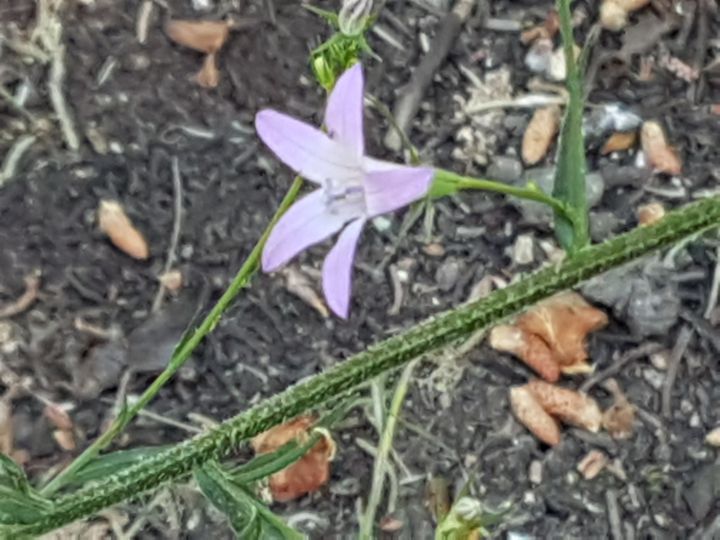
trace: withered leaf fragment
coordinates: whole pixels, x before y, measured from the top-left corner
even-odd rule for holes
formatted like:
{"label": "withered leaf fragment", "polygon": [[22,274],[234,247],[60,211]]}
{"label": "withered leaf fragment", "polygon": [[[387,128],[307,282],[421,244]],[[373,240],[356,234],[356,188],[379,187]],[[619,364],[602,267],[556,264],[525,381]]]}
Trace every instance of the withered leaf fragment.
{"label": "withered leaf fragment", "polygon": [[128,217],[120,204],[115,201],[109,200],[101,200],[98,210],[98,224],[101,231],[105,233],[116,247],[128,255],[136,259],[143,260],[149,258],[149,249],[146,241],[142,234],[136,229]]}
{"label": "withered leaf fragment", "polygon": [[662,127],[658,122],[650,120],[643,123],[641,131],[641,144],[649,166],[656,171],[673,175],[679,175],[682,171],[682,164],[676,150],[668,144],[665,133]]}
{"label": "withered leaf fragment", "polygon": [[165,27],[166,33],[170,39],[181,45],[206,54],[202,67],[196,75],[196,80],[202,87],[213,88],[219,84],[219,71],[216,64],[217,54],[228,38],[230,27],[226,21],[206,21],[170,20]]}
{"label": "withered leaf fragment", "polygon": [[550,106],[536,110],[523,136],[522,147],[522,157],[526,164],[531,165],[536,164],[546,156],[549,149],[558,132],[561,118],[559,106]]}
{"label": "withered leaf fragment", "polygon": [[569,389],[558,386],[537,379],[531,381],[525,386],[532,395],[547,413],[565,423],[593,432],[599,432],[602,422],[602,413],[596,401],[585,394]]}
{"label": "withered leaf fragment", "polygon": [[615,132],[606,140],[601,150],[601,155],[607,155],[613,152],[628,150],[634,146],[637,140],[637,134],[634,130],[629,132]]}
{"label": "withered leaf fragment", "polygon": [[576,292],[558,294],[538,304],[533,308],[519,317],[513,326],[504,325],[494,328],[490,335],[490,345],[495,349],[514,354],[546,380],[550,382],[557,382],[560,373],[568,374],[587,373],[593,369],[587,363],[588,355],[584,344],[587,334],[606,325],[608,320],[604,312],[595,308],[589,304]]}
{"label": "withered leaf fragment", "polygon": [[[329,480],[329,462],[333,459],[335,452],[335,443],[329,436],[323,436],[321,440],[300,459],[284,469],[272,475],[269,481],[270,490],[275,501],[288,501],[317,490]],[[309,431],[315,420],[312,416],[300,416],[286,423],[274,427],[256,436],[251,443],[257,455],[273,452],[292,440],[296,440],[298,444],[306,443],[310,435]]]}
{"label": "withered leaf fragment", "polygon": [[511,408],[518,421],[524,425],[530,432],[543,442],[551,446],[559,444],[561,437],[560,429],[557,421],[547,413],[526,386],[514,387],[510,389],[510,400]]}

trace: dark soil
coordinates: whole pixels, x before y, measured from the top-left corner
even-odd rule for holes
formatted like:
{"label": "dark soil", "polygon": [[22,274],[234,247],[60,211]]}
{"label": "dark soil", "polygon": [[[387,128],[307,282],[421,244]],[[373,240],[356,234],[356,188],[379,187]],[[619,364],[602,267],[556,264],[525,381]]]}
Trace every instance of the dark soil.
{"label": "dark soil", "polygon": [[[34,395],[69,406],[80,449],[95,437],[110,418],[122,376],[128,377],[127,396],[139,395],[162,366],[187,325],[221,294],[261,233],[292,177],[258,141],[252,128],[255,111],[268,105],[309,120],[319,120],[323,99],[308,70],[307,54],[327,34],[324,24],[294,2],[212,2],[209,13],[196,12],[188,0],[171,0],[167,9],[156,6],[145,46],[134,37],[138,2],[68,2],[63,17],[67,75],[63,90],[83,143],[77,153],[66,149],[46,92],[47,67],[25,61],[9,48],[0,48],[0,83],[13,93],[25,84],[30,92],[24,107],[47,126],[21,161],[15,176],[0,189],[0,302],[10,302],[24,291],[24,278],[39,270],[42,283],[37,301],[25,312],[1,321],[0,376],[5,385],[16,375],[29,378]],[[661,335],[635,335],[622,315],[590,340],[591,358],[600,371],[632,349],[652,342],[669,351],[683,328],[693,331],[672,390],[671,415],[661,413],[661,393],[667,374],[644,356],[627,364],[615,378],[641,412],[631,438],[622,440],[570,430],[557,448],[547,449],[514,421],[508,408],[508,386],[525,382],[532,374],[517,361],[481,345],[462,358],[437,356],[418,367],[403,412],[408,423],[424,430],[424,436],[401,423],[394,446],[409,471],[402,472],[395,516],[404,523],[396,538],[432,538],[434,522],[426,506],[426,480],[433,474],[448,480],[453,495],[470,476],[475,494],[489,506],[512,505],[494,533],[509,538],[720,538],[720,464],[718,450],[704,443],[705,434],[719,424],[718,328],[703,319],[715,270],[717,241],[697,239],[677,252],[668,283],[683,309]],[[367,228],[358,253],[350,321],[325,318],[287,290],[282,275],[258,275],[189,363],[148,407],[154,413],[198,428],[197,414],[219,421],[430,314],[459,304],[485,275],[509,279],[547,259],[540,242],[555,244],[548,226],[534,224],[503,198],[474,194],[438,202],[430,240],[420,223],[400,239],[401,214]],[[634,208],[652,199],[675,206],[716,188],[720,179],[719,116],[710,114],[709,105],[720,103],[720,75],[715,67],[690,84],[657,67],[650,82],[637,78],[641,59],[663,51],[701,68],[718,55],[720,22],[715,2],[681,3],[686,14],[639,54],[600,63],[596,57],[623,46],[619,38],[604,32],[597,43],[589,103],[625,103],[644,119],[661,119],[686,163],[681,179],[651,174],[634,166],[634,152],[603,158],[592,140],[587,165],[605,176],[605,192],[593,215],[596,240],[635,226]],[[457,132],[467,123],[458,104],[473,88],[464,70],[479,76],[509,68],[514,94],[523,94],[530,77],[518,33],[487,30],[480,12],[469,21],[426,96],[411,135],[427,162],[482,175],[484,166],[453,158]],[[352,538],[357,526],[356,504],[367,496],[373,461],[355,442],[378,438],[359,408],[336,434],[339,449],[329,484],[320,492],[274,509],[316,538]],[[379,24],[403,44],[402,52],[372,33],[371,45],[384,62],[368,62],[368,91],[390,105],[422,55],[422,34],[432,38],[446,3],[389,2]],[[202,63],[200,55],[171,44],[161,30],[165,18],[217,18],[229,15],[243,22],[222,51],[220,86],[203,90],[191,79]],[[26,393],[13,400],[14,448],[27,452],[26,470],[35,477],[70,461],[77,452],[60,450],[39,400]],[[153,510],[137,537],[229,538],[228,527],[194,498],[177,490],[169,495],[177,504],[176,522],[162,509]],[[151,259],[141,263],[116,250],[97,229],[95,214],[100,199],[118,199],[150,243]],[[154,315],[150,311],[169,247],[173,218],[172,159],[181,165],[183,216],[177,259],[188,283]],[[512,109],[502,116],[489,144],[491,165],[500,155],[515,160],[531,110]],[[177,442],[191,433],[141,416],[116,445],[123,448]],[[536,23],[544,18],[551,3],[495,1],[488,8],[491,17]],[[10,36],[31,30],[35,11],[27,2],[12,0],[0,7],[3,32]],[[0,150],[4,155],[18,138],[31,130],[28,119],[0,101]],[[585,481],[575,467],[592,448],[607,452],[616,470]],[[366,117],[371,154],[401,161],[381,146],[386,122],[371,110]],[[534,262],[515,265],[511,248],[521,233],[534,237]],[[395,297],[391,277],[394,264],[409,270],[399,313],[388,313]],[[575,11],[586,15],[576,34],[585,37],[597,15],[597,2],[575,2]],[[304,254],[294,268],[319,268],[325,245]],[[78,329],[77,319],[111,332],[104,336]],[[431,241],[442,246],[443,255],[431,257],[422,248]],[[590,393],[606,407],[612,398],[597,386]],[[539,484],[530,483],[531,463],[543,470]],[[135,519],[144,510],[131,504],[122,509]]]}

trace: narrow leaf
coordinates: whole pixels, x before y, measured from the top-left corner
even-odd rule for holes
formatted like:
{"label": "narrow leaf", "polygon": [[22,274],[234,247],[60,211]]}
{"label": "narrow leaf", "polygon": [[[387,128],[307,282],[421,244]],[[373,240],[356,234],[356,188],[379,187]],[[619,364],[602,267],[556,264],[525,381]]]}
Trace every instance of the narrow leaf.
{"label": "narrow leaf", "polygon": [[159,446],[157,447],[143,447],[127,450],[117,451],[97,457],[67,479],[67,484],[83,484],[90,481],[101,480],[106,478],[110,475],[130,466],[138,464],[161,451],[166,450],[167,446]]}
{"label": "narrow leaf", "polygon": [[583,103],[582,80],[575,57],[575,46],[571,23],[570,0],[558,0],[557,5],[567,68],[566,84],[569,94],[569,98],[565,113],[560,137],[558,161],[554,183],[553,196],[568,204],[575,218],[573,223],[560,214],[555,213],[555,233],[561,245],[568,251],[576,251],[588,244],[588,214],[585,182],[586,167],[584,143],[582,127]]}
{"label": "narrow leaf", "polygon": [[231,476],[215,462],[210,462],[195,471],[195,477],[198,484],[203,493],[213,505],[226,515],[239,538],[259,538],[271,540],[301,540],[305,538],[302,534],[287,525],[243,487],[234,482]]}

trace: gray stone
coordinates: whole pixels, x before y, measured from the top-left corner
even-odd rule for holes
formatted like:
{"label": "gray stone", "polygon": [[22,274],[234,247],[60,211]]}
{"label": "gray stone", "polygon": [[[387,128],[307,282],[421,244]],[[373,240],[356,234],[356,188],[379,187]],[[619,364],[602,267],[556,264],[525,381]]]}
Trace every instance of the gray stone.
{"label": "gray stone", "polygon": [[[543,204],[523,199],[511,198],[512,204],[516,206],[522,214],[526,222],[533,225],[550,224],[553,219],[553,213],[551,209]],[[541,167],[537,168],[527,169],[517,185],[524,185],[533,181],[543,192],[550,194],[553,188],[555,171],[555,167]],[[599,173],[591,172],[586,175],[586,191],[589,208],[600,203],[605,187],[603,178]]]}
{"label": "gray stone", "polygon": [[486,173],[489,179],[504,182],[515,183],[522,177],[523,171],[523,167],[519,159],[509,156],[496,156],[487,170]]}

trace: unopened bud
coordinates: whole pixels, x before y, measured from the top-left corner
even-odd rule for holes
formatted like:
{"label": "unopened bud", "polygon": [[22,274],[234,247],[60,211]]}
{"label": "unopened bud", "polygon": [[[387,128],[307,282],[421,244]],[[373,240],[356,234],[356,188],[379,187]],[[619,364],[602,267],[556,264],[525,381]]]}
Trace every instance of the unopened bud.
{"label": "unopened bud", "polygon": [[360,34],[364,30],[367,19],[371,11],[373,5],[372,0],[344,0],[338,16],[338,22],[341,33],[347,36],[355,36]]}

